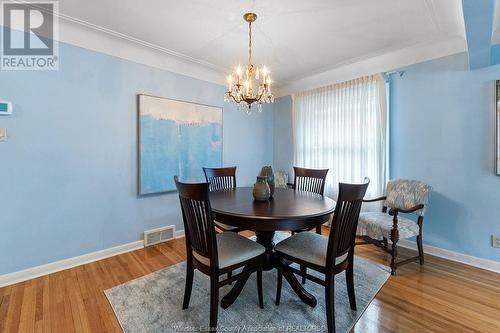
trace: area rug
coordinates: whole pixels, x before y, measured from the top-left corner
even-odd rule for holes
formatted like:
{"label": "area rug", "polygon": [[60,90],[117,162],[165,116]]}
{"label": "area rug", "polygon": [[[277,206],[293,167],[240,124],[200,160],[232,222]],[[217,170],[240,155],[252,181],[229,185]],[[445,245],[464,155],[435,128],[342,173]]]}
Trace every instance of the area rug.
{"label": "area rug", "polygon": [[[190,332],[207,331],[209,320],[209,278],[196,270],[189,309],[182,310],[185,275],[185,261],[107,290],[105,293],[124,332],[128,333],[143,332]],[[324,295],[324,288],[308,280],[305,288],[318,299],[317,307],[312,308],[302,302],[284,279],[280,306],[275,306],[276,280],[276,270],[263,273],[264,309],[258,307],[256,280],[255,274],[250,278],[236,301],[227,310],[219,307],[218,324],[218,332],[326,332],[326,317]],[[387,267],[359,257],[355,257],[354,279],[358,311],[350,310],[345,281],[345,274],[337,274],[335,282],[335,311],[337,332],[349,332],[378,292],[390,276],[390,271]],[[231,285],[220,289],[220,298],[228,293]]]}

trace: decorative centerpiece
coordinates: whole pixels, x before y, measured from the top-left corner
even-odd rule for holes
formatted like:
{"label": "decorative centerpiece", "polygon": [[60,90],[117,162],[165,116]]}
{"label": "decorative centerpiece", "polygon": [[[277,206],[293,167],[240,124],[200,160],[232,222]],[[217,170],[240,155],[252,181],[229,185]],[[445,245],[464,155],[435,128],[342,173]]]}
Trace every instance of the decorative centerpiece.
{"label": "decorative centerpiece", "polygon": [[255,184],[254,185],[253,192],[253,196],[255,200],[260,201],[266,201],[270,199],[271,193],[270,188],[267,182],[267,177],[265,176],[257,176],[257,180]]}
{"label": "decorative centerpiece", "polygon": [[270,196],[272,197],[274,193],[275,189],[275,185],[274,174],[271,166],[263,166],[259,175],[260,176],[265,176],[266,178],[267,183],[270,189]]}

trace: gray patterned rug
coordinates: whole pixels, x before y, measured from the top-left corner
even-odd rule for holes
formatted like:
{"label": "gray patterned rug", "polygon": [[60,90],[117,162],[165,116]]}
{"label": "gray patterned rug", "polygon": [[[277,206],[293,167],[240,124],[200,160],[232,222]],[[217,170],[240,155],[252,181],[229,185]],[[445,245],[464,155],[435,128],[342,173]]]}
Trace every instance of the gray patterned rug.
{"label": "gray patterned rug", "polygon": [[[107,290],[105,293],[114,310],[123,331],[127,333],[138,332],[189,332],[206,331],[209,319],[209,278],[196,270],[189,310],[181,310],[184,289],[185,269],[185,261]],[[276,279],[276,270],[263,273],[264,309],[258,307],[257,291],[255,273],[248,281],[238,299],[226,310],[219,307],[218,324],[218,332],[326,332],[326,315],[324,301],[324,288],[308,280],[305,288],[318,299],[318,304],[314,309],[301,302],[284,278],[281,305],[275,307]],[[356,256],[355,261],[354,278],[358,311],[352,311],[349,306],[344,273],[336,276],[335,294],[336,332],[349,332],[390,275],[387,267]],[[220,289],[221,298],[230,290],[231,286],[227,286]]]}

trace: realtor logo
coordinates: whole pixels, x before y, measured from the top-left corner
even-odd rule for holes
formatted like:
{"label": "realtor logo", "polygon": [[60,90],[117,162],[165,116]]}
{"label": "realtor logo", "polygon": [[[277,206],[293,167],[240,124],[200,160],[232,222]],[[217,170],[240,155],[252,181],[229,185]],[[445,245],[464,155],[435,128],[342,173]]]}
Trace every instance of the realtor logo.
{"label": "realtor logo", "polygon": [[58,23],[57,16],[53,14],[58,10],[58,1],[29,2],[27,1],[3,1],[1,14],[2,24],[1,58],[0,69],[5,70],[58,70]]}

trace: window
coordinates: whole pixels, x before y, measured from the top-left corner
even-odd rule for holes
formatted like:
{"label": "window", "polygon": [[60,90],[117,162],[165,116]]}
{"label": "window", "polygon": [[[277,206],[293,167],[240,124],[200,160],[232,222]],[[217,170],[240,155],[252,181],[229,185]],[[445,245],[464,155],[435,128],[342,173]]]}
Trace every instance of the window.
{"label": "window", "polygon": [[385,82],[383,76],[379,74],[296,94],[293,97],[294,138],[294,155],[295,165],[310,168],[326,168],[330,169],[326,187],[326,194],[336,197],[339,182],[349,182],[358,183],[363,181],[364,177],[370,177],[370,184],[367,195],[371,197],[384,193],[386,178],[386,169],[387,105],[385,91]]}

